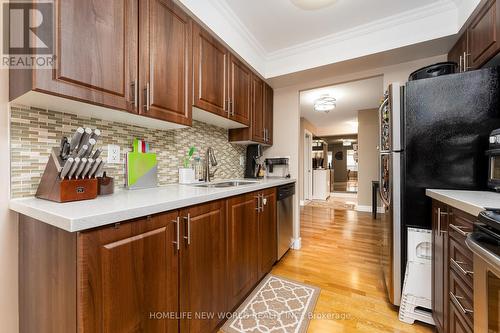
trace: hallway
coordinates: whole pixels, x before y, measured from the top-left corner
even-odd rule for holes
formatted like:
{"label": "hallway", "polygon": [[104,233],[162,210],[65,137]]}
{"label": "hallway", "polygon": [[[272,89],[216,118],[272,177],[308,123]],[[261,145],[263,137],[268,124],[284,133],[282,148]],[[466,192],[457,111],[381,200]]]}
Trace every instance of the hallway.
{"label": "hallway", "polygon": [[381,270],[378,261],[378,252],[377,243],[379,236],[378,220],[373,222],[370,213],[361,213],[350,210],[337,210],[325,207],[306,206],[301,208],[301,227],[302,247],[300,251],[290,251],[281,262],[275,266],[271,273],[320,287],[321,294],[316,307],[314,319],[311,321],[308,332],[314,333],[357,332],[375,333],[382,332],[414,333],[433,332],[432,327],[421,324],[407,325],[398,321],[397,313],[387,300],[383,283]]}

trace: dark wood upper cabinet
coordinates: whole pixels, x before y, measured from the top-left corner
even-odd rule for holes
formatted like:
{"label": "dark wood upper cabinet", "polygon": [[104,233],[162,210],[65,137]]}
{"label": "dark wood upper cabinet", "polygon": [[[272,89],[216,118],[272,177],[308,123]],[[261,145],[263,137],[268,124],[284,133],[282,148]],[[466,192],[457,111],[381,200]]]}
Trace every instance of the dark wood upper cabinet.
{"label": "dark wood upper cabinet", "polygon": [[258,226],[257,197],[255,193],[251,193],[231,198],[227,200],[228,214],[228,273],[229,279],[227,288],[228,304],[228,309],[231,310],[247,295],[258,281]]}
{"label": "dark wood upper cabinet", "polygon": [[263,81],[258,77],[254,75],[252,78],[252,136],[255,141],[261,142],[265,142],[265,125],[266,119],[264,111],[265,111],[264,104],[264,96],[265,86]]}
{"label": "dark wood upper cabinet", "polygon": [[139,113],[152,117],[184,125],[191,125],[192,117],[192,22],[189,16],[170,0],[140,0],[140,7],[140,70],[139,94],[140,104]]}
{"label": "dark wood upper cabinet", "polygon": [[262,211],[259,214],[259,238],[258,242],[259,246],[259,279],[263,278],[272,268],[277,259],[277,199],[276,188],[265,190],[262,193],[265,200]]}
{"label": "dark wood upper cabinet", "polygon": [[265,83],[264,102],[265,124],[265,128],[267,132],[266,144],[271,145],[273,144],[273,128],[274,120],[273,122],[274,110],[274,91],[271,86]]}
{"label": "dark wood upper cabinet", "polygon": [[177,332],[179,323],[175,318],[171,319],[152,320],[149,314],[160,312],[177,312],[179,299],[178,289],[179,255],[174,243],[176,239],[176,226],[174,221],[178,215],[174,212],[154,216],[111,227],[80,233],[78,237],[78,300],[78,320],[79,332],[108,332],[112,333],[133,332]]}
{"label": "dark wood upper cabinet", "polygon": [[268,145],[273,145],[273,100],[274,96],[273,89],[262,80],[253,73],[251,80],[251,120],[249,128],[229,129],[229,141],[231,142],[249,144],[256,143]]}
{"label": "dark wood upper cabinet", "polygon": [[[226,303],[227,282],[226,259],[226,210],[225,201],[222,200],[189,208],[181,212],[182,230],[181,234],[183,241],[181,249],[181,260],[182,264],[180,284],[181,292],[181,312],[192,313],[192,320],[181,320],[181,332],[198,333],[213,332],[222,320],[217,314],[227,312]],[[195,314],[203,314],[215,313],[214,318],[196,318]]]}
{"label": "dark wood upper cabinet", "polygon": [[447,228],[448,222],[448,210],[447,206],[439,202],[433,201],[432,208],[432,304],[433,316],[438,333],[443,333],[447,332],[448,324],[448,266],[449,268],[448,259]]}
{"label": "dark wood upper cabinet", "polygon": [[240,61],[232,54],[229,58],[229,117],[238,122],[250,126],[251,110],[251,82],[252,72]]}
{"label": "dark wood upper cabinet", "polygon": [[47,69],[36,69],[30,70],[10,69],[10,99],[12,100],[31,90],[42,92],[107,107],[135,112],[134,83],[137,79],[138,2],[133,0],[94,1],[88,0],[66,0],[54,2],[54,23],[55,41],[54,54],[56,58],[56,66],[53,70]]}
{"label": "dark wood upper cabinet", "polygon": [[228,82],[227,68],[229,53],[227,49],[214,37],[204,30],[198,24],[193,24],[193,59],[194,81],[194,96],[193,105],[204,110],[221,116],[226,117],[228,104],[227,89]]}
{"label": "dark wood upper cabinet", "polygon": [[462,72],[469,70],[479,69],[500,52],[500,0],[482,0],[476,9],[466,23],[464,31],[457,42],[448,53],[448,60],[456,62],[459,66],[459,71]]}

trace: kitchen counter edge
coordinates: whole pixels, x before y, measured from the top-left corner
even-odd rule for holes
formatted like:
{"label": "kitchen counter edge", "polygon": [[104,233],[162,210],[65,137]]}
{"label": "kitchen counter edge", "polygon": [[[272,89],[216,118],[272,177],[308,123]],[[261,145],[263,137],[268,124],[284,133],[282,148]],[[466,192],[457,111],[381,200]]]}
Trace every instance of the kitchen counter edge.
{"label": "kitchen counter edge", "polygon": [[425,194],[429,197],[474,216],[478,216],[480,212],[486,209],[500,209],[500,193],[488,191],[477,191],[453,190],[427,189]]}
{"label": "kitchen counter edge", "polygon": [[[58,203],[39,199],[34,197],[11,199],[9,203],[9,208],[18,213],[62,229],[68,232],[79,232],[115,223],[127,221],[146,216],[175,210],[256,191],[288,184],[295,183],[296,179],[267,179],[255,184],[230,188],[217,189],[211,188],[201,188],[189,185],[172,184],[144,190],[133,190],[119,189],[113,195],[100,197],[92,200],[64,203]],[[163,195],[171,195],[163,200],[158,198]]]}

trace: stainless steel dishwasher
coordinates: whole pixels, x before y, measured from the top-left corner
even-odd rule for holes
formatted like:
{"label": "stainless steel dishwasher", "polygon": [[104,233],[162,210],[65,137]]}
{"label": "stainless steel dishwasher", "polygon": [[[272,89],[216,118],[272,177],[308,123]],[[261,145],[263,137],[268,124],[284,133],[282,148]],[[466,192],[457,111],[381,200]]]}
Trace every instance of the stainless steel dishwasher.
{"label": "stainless steel dishwasher", "polygon": [[278,187],[277,208],[278,230],[277,252],[278,256],[279,261],[291,247],[293,242],[293,196],[295,193],[295,183],[292,183]]}

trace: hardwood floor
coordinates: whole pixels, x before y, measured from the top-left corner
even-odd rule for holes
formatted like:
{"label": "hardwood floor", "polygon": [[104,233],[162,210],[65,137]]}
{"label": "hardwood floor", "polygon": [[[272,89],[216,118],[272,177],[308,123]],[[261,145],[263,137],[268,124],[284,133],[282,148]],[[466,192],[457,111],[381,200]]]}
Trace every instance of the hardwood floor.
{"label": "hardwood floor", "polygon": [[308,333],[363,332],[371,333],[386,332],[411,333],[434,332],[433,327],[422,324],[408,325],[399,321],[397,309],[388,302],[382,280],[382,273],[378,261],[379,220],[371,220],[371,213],[361,213],[349,210],[337,210],[325,207],[306,206],[301,209],[301,227],[302,247],[300,251],[290,251],[274,268],[271,273],[318,286],[322,289],[315,311],[315,316],[309,326]]}

